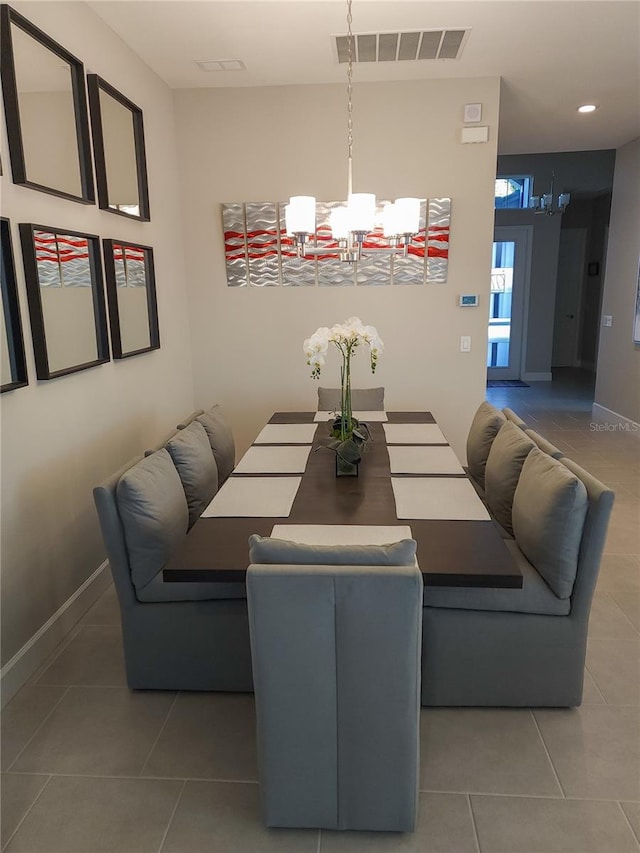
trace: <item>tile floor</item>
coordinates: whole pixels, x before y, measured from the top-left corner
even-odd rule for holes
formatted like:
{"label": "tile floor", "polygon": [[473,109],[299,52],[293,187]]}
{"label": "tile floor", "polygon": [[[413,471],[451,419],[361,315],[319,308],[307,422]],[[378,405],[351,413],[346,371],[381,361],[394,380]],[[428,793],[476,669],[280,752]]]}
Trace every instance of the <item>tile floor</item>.
{"label": "tile floor", "polygon": [[407,835],[267,830],[260,823],[252,698],[246,695],[167,693],[132,693],[125,687],[117,603],[112,587],[101,597],[62,646],[4,710],[2,717],[2,849],[16,853],[233,853],[376,853],[625,853],[640,850],[640,437],[611,430],[591,429],[591,385],[568,371],[551,384],[537,383],[526,389],[489,389],[488,398],[497,405],[510,405],[558,447],[616,489],[617,498],[591,617],[583,706],[573,710],[434,709],[422,711],[420,815],[417,832]]}

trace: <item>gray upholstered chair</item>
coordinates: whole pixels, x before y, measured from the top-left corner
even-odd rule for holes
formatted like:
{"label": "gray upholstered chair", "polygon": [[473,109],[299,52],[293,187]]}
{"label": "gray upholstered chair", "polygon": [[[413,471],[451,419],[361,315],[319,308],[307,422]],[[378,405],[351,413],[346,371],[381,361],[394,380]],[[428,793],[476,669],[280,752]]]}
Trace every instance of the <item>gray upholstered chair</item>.
{"label": "gray upholstered chair", "polygon": [[523,590],[426,588],[423,619],[422,704],[430,706],[546,706],[569,707],[581,705],[588,621],[614,497],[613,492],[570,459],[554,460],[535,447],[527,456],[514,496],[513,509],[514,540],[504,542],[523,572]]}
{"label": "gray upholstered chair", "polygon": [[[420,646],[423,580],[412,556],[406,566],[366,565],[251,564],[246,575],[255,689],[260,783],[265,824],[275,826],[388,831],[413,831],[416,822],[419,767]],[[366,560],[380,547],[309,548],[311,562],[333,557],[338,561]],[[278,542],[269,556],[252,546],[251,554],[268,560],[279,555],[293,559],[308,546],[295,546],[293,552]]]}
{"label": "gray upholstered chair", "polygon": [[[355,411],[384,411],[384,387],[375,387],[377,388],[356,389],[352,389],[352,409]],[[318,411],[339,411],[341,404],[341,388],[328,388],[318,387]]]}
{"label": "gray upholstered chair", "polygon": [[132,689],[252,691],[252,681],[245,583],[184,583],[170,584],[162,582],[162,566],[173,548],[186,537],[189,510],[183,486],[167,450],[161,450],[146,458],[135,458],[94,490],[94,498],[120,606],[127,682]]}

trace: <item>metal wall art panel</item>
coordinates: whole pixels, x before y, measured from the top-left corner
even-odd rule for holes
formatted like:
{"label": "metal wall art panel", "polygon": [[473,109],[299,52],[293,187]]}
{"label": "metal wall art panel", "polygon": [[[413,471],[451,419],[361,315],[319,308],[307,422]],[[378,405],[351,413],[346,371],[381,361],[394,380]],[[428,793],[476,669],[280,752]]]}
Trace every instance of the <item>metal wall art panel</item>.
{"label": "metal wall art panel", "polygon": [[316,263],[314,258],[301,259],[297,255],[294,238],[287,237],[284,212],[286,202],[278,203],[280,246],[280,260],[281,280],[283,286],[316,286]]}
{"label": "metal wall art panel", "polygon": [[[447,282],[450,218],[450,199],[422,199],[419,231],[410,240],[407,258],[400,255],[366,254],[366,250],[390,247],[380,224],[364,240],[365,257],[352,265],[341,261],[329,225],[331,211],[344,202],[320,202],[316,208],[316,232],[314,248],[325,248],[327,252],[317,256],[298,257],[293,238],[287,237],[284,216],[285,202],[231,203],[222,205],[227,281],[229,286],[338,286],[378,286],[392,284],[422,284],[426,282]],[[377,204],[376,217],[380,223],[385,200]]]}
{"label": "metal wall art panel", "polygon": [[33,236],[38,274],[41,287],[91,287],[92,283],[89,259],[88,241],[81,237],[35,230]]}
{"label": "metal wall art panel", "polygon": [[428,240],[427,244],[428,250],[426,265],[426,282],[431,283],[443,283],[447,281],[448,269],[451,199],[447,198],[429,199],[428,206]]}
{"label": "metal wall art panel", "polygon": [[244,209],[243,203],[221,204],[225,247],[226,269],[228,287],[244,286],[248,285],[248,273],[246,251],[246,229]]}
{"label": "metal wall art panel", "polygon": [[250,285],[259,287],[280,285],[279,242],[279,225],[278,212],[276,203],[246,203],[245,209],[247,255]]}

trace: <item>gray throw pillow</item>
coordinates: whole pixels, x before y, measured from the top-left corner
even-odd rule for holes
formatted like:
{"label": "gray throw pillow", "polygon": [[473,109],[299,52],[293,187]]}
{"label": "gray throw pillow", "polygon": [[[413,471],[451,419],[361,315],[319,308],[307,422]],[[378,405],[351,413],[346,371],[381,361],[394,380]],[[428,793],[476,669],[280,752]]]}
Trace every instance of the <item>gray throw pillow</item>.
{"label": "gray throw pillow", "polygon": [[512,514],[513,526],[516,541],[521,550],[559,598],[570,598],[575,580],[580,546],[588,505],[587,491],[582,481],[557,460],[551,458],[538,449],[533,447],[524,463],[514,497]]}
{"label": "gray throw pillow", "polygon": [[167,450],[162,449],[142,460],[125,472],[119,481],[116,490],[118,511],[123,525],[133,582],[136,587],[144,587],[162,568],[176,547],[186,536],[188,525],[188,509],[183,487],[175,467]]}
{"label": "gray throw pillow", "polygon": [[218,486],[222,485],[232,471],[235,465],[235,445],[232,432],[218,403],[195,419],[206,429],[218,470]]}
{"label": "gray throw pillow", "polygon": [[253,534],[249,539],[249,554],[250,562],[255,564],[336,565],[415,566],[417,542],[412,539],[406,539],[393,543],[381,545],[310,545]]}
{"label": "gray throw pillow", "polygon": [[469,473],[484,490],[485,484],[485,473],[486,463],[493,440],[501,427],[506,421],[505,415],[486,401],[479,406],[473,419],[467,438],[467,460]]}
{"label": "gray throw pillow", "polygon": [[189,511],[189,527],[191,527],[211,501],[218,490],[218,472],[216,463],[207,434],[202,424],[194,421],[167,442],[166,446],[180,477],[185,494]]}
{"label": "gray throw pillow", "polygon": [[[352,407],[353,411],[384,411],[384,387],[375,387],[377,388],[352,389]],[[341,388],[328,388],[318,387],[318,411],[339,411],[341,404]]]}
{"label": "gray throw pillow", "polygon": [[509,534],[513,534],[512,519],[512,509],[513,499],[523,465],[530,451],[535,445],[516,424],[508,420],[498,432],[493,442],[487,459],[485,473],[485,496],[486,502],[495,519]]}

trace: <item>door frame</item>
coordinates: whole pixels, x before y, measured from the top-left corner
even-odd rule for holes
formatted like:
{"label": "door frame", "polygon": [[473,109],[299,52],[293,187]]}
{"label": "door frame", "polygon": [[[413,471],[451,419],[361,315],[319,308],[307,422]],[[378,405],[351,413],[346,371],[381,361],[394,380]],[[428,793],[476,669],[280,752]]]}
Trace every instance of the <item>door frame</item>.
{"label": "door frame", "polygon": [[[522,251],[522,259],[517,245],[516,252],[516,264],[520,259],[521,267],[522,281],[520,293],[515,289],[516,299],[512,301],[511,336],[513,340],[514,330],[520,339],[520,353],[515,364],[511,362],[508,368],[487,368],[487,378],[494,379],[522,379],[526,371],[526,355],[527,349],[529,302],[534,224],[520,225],[494,226],[493,242],[507,242],[512,241],[520,244]],[[487,316],[487,330],[489,318]]]}

